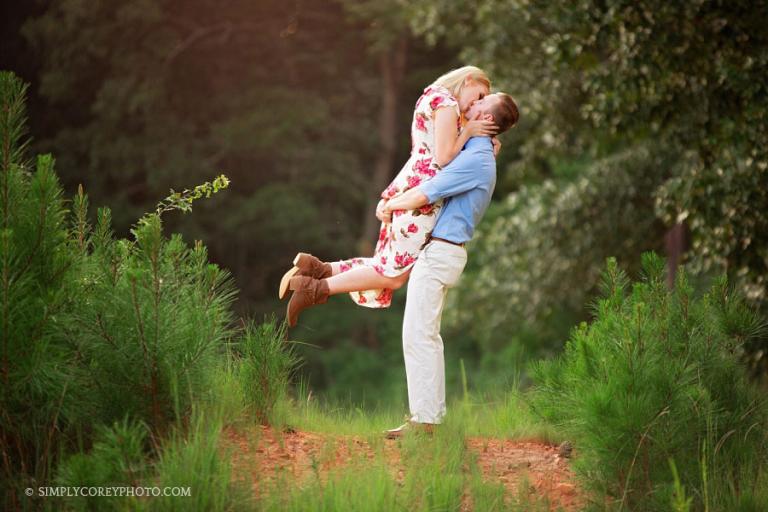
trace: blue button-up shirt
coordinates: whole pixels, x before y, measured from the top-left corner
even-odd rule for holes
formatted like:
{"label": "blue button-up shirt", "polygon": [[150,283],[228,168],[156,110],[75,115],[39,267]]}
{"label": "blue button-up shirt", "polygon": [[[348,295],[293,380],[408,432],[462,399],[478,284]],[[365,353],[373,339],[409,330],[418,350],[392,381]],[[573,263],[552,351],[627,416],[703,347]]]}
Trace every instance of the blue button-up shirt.
{"label": "blue button-up shirt", "polygon": [[431,235],[458,243],[468,242],[472,238],[475,227],[487,210],[496,182],[496,164],[490,137],[473,137],[467,142],[462,151],[430,180],[417,187],[428,199],[430,204],[441,198],[447,198]]}

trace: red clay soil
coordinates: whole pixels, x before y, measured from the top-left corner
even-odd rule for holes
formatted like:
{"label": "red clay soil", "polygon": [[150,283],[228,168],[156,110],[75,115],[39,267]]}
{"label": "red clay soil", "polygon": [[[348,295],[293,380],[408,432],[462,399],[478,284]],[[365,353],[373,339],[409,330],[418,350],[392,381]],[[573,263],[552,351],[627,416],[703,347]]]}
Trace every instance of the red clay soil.
{"label": "red clay soil", "polygon": [[[374,450],[364,438],[357,436],[340,436],[298,431],[287,433],[276,432],[270,428],[261,426],[245,431],[231,427],[225,429],[222,436],[221,447],[230,453],[235,481],[249,482],[254,496],[258,498],[280,477],[287,477],[297,483],[315,475],[324,483],[331,470],[339,469],[361,458],[375,458]],[[476,455],[476,460],[485,480],[502,483],[510,496],[520,497],[522,491],[530,499],[547,500],[550,510],[577,511],[584,505],[584,496],[577,487],[567,460],[559,456],[557,447],[536,441],[521,441],[487,438],[466,438],[467,449]],[[393,479],[400,483],[404,480],[405,470],[400,462],[399,441],[387,440],[382,447]],[[467,495],[461,510],[472,510],[471,499]]]}

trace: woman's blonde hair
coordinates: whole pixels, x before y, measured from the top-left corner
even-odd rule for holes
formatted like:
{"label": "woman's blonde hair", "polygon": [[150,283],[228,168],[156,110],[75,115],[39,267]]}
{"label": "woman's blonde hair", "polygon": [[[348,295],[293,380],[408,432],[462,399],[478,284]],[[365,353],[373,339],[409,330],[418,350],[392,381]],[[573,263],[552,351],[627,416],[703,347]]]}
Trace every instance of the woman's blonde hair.
{"label": "woman's blonde hair", "polygon": [[466,77],[474,81],[483,84],[490,89],[491,84],[489,79],[485,72],[479,68],[474,66],[465,66],[450,71],[438,78],[432,85],[441,86],[445,88],[457,99],[465,83]]}

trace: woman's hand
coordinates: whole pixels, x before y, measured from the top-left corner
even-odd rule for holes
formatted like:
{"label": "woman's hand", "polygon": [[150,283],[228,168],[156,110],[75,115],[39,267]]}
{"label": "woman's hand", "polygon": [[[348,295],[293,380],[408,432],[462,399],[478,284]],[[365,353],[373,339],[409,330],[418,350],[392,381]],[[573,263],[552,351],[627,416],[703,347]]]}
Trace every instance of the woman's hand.
{"label": "woman's hand", "polygon": [[468,122],[464,128],[467,133],[468,137],[479,136],[490,136],[495,134],[498,130],[498,126],[495,125],[493,121],[479,119],[475,119]]}
{"label": "woman's hand", "polygon": [[494,157],[497,157],[500,151],[501,147],[502,144],[498,138],[494,136],[491,140],[492,141],[493,147]]}
{"label": "woman's hand", "polygon": [[391,223],[392,215],[391,211],[385,210],[385,207],[387,203],[387,200],[381,200],[377,206],[376,213],[376,217],[382,222],[387,224]]}

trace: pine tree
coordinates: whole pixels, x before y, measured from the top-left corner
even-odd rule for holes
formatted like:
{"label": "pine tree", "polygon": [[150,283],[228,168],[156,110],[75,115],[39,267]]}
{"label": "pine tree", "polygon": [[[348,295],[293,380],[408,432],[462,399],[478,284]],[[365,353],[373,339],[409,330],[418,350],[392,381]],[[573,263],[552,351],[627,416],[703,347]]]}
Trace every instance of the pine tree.
{"label": "pine tree", "polygon": [[[50,155],[39,156],[32,171],[26,156],[25,96],[26,86],[10,72],[0,72],[0,156],[2,163],[0,174],[0,341],[2,351],[0,365],[0,446],[2,480],[10,487],[22,488],[33,482],[45,481],[49,474],[57,448],[58,434],[66,424],[83,413],[81,404],[69,398],[78,386],[71,362],[78,356],[57,333],[56,324],[68,301],[66,293],[76,262],[70,249],[62,191],[53,169],[54,161]],[[1,502],[15,509],[19,496],[9,491]]]}
{"label": "pine tree", "polygon": [[533,368],[537,383],[533,403],[536,410],[571,436],[578,454],[574,466],[599,496],[612,496],[617,509],[645,511],[668,510],[681,485],[692,490],[694,510],[735,510],[735,501],[755,499],[767,458],[768,405],[761,392],[748,381],[746,370],[739,356],[739,348],[764,331],[763,321],[728,284],[724,276],[702,297],[695,296],[685,272],[679,272],[674,291],[665,286],[665,261],[651,252],[643,255],[643,281],[631,284],[612,258],[604,275],[603,298],[594,305],[595,321],[574,328],[563,355],[554,361],[540,362]]}

